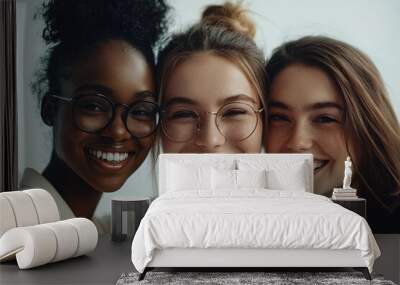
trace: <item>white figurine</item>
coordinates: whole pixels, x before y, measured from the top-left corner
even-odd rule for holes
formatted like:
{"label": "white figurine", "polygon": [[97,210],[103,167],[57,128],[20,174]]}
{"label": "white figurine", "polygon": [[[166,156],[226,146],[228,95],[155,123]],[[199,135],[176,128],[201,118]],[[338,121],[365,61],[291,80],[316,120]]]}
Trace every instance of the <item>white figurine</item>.
{"label": "white figurine", "polygon": [[352,163],[350,157],[348,156],[345,162],[344,178],[343,183],[343,189],[352,189],[351,187],[352,169]]}

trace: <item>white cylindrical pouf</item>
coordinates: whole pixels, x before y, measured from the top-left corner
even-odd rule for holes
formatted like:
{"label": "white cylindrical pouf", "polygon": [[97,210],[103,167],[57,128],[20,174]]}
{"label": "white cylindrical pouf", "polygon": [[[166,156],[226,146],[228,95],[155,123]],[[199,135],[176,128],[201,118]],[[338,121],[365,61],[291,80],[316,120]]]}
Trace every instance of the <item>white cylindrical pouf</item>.
{"label": "white cylindrical pouf", "polygon": [[93,222],[85,218],[76,218],[63,221],[71,224],[77,230],[79,240],[78,244],[78,248],[74,256],[74,257],[85,254],[91,251],[96,247],[98,240],[98,234],[97,229]]}
{"label": "white cylindrical pouf", "polygon": [[39,224],[49,223],[59,221],[60,217],[58,209],[55,201],[51,194],[47,191],[42,189],[30,189],[28,190],[24,190],[23,192],[29,195],[34,203],[39,220]]}
{"label": "white cylindrical pouf", "polygon": [[0,196],[0,237],[6,232],[10,229],[14,228],[17,226],[15,216],[12,208],[10,203],[7,198],[6,198],[1,195]]}
{"label": "white cylindrical pouf", "polygon": [[54,232],[50,229],[37,224],[36,226],[13,228],[5,233],[0,240],[0,258],[4,258],[8,255],[16,254],[17,263],[20,269],[26,269],[42,265],[51,262],[56,253],[57,247],[57,241]]}
{"label": "white cylindrical pouf", "polygon": [[30,196],[22,191],[13,191],[11,192],[4,192],[0,194],[9,201],[14,213],[17,227],[22,227],[29,226],[39,224],[38,215],[32,200]]}
{"label": "white cylindrical pouf", "polygon": [[12,260],[15,256],[20,269],[26,269],[82,255],[94,250],[97,244],[98,238],[98,233],[96,227],[90,220],[83,218],[74,218],[68,220],[26,227],[18,227],[8,230],[0,239],[0,261]]}
{"label": "white cylindrical pouf", "polygon": [[59,221],[53,223],[43,224],[43,227],[46,227],[52,230],[56,236],[57,244],[57,250],[55,256],[51,262],[55,262],[73,257],[77,250],[78,246],[78,240],[79,242],[78,234],[71,224],[64,221]]}

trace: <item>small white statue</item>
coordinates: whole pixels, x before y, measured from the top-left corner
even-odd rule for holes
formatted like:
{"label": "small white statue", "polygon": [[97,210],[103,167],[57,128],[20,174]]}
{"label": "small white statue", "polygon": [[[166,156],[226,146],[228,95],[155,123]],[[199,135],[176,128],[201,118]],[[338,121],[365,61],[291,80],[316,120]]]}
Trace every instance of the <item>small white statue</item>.
{"label": "small white statue", "polygon": [[343,181],[343,189],[352,189],[351,187],[352,169],[352,163],[350,157],[348,156],[345,162],[344,178]]}

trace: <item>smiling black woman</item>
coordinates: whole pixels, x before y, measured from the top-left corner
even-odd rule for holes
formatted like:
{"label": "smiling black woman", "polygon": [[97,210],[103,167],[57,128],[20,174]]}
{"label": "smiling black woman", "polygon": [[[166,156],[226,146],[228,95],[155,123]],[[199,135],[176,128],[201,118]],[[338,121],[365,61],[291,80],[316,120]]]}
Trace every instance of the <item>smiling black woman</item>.
{"label": "smiling black woman", "polygon": [[[46,189],[54,196],[60,210],[62,220],[74,216],[93,218],[95,210],[103,192],[112,192],[120,189],[127,179],[144,161],[154,141],[154,134],[158,121],[158,108],[156,103],[156,89],[154,77],[154,51],[167,28],[167,14],[169,7],[161,0],[142,1],[136,0],[112,1],[107,0],[95,1],[67,1],[59,0],[48,2],[42,6],[40,12],[46,24],[43,33],[43,37],[49,48],[42,67],[42,71],[34,83],[34,90],[41,100],[41,113],[44,123],[53,128],[53,149],[50,161],[41,175],[31,169],[26,172],[21,182],[23,186],[37,187],[44,184]],[[108,226],[97,223],[100,231],[108,231]]]}

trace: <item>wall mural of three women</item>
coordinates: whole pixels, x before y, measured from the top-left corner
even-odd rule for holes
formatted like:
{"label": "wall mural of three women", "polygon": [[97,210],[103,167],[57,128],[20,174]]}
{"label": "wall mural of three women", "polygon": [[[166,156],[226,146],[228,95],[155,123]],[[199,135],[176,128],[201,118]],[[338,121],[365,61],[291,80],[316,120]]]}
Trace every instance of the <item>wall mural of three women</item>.
{"label": "wall mural of three women", "polygon": [[[312,153],[314,157],[314,191],[318,194],[330,196],[334,187],[340,187],[343,180],[344,162],[348,155],[352,158],[354,169],[353,186],[359,189],[358,195],[368,200],[367,216],[372,229],[378,233],[400,233],[400,127],[383,82],[378,70],[366,54],[349,44],[326,36],[307,36],[283,43],[274,50],[271,56],[265,56],[263,47],[255,42],[257,23],[251,18],[254,14],[241,4],[208,5],[203,11],[201,19],[188,27],[182,27],[179,32],[167,33],[169,20],[173,12],[168,4],[161,0],[92,1],[88,0],[52,0],[44,3],[39,12],[44,22],[43,36],[47,49],[38,74],[34,80],[34,91],[41,104],[41,116],[44,123],[52,129],[53,147],[50,160],[42,172],[27,168],[20,184],[25,187],[43,187],[53,194],[64,218],[80,216],[94,219],[101,231],[109,231],[109,224],[96,220],[98,204],[103,194],[118,191],[151,152],[184,153]],[[155,174],[151,170],[146,179],[153,179]],[[130,189],[130,193],[135,194],[136,189]]]}

